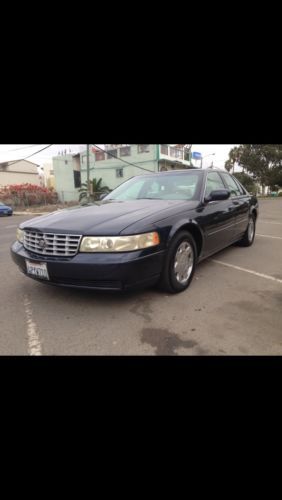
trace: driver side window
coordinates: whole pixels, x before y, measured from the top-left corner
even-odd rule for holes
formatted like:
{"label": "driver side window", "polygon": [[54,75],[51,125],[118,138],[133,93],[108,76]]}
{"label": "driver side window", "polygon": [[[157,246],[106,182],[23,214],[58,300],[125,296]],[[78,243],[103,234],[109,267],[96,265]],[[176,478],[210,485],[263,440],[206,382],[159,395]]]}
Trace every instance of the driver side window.
{"label": "driver side window", "polygon": [[241,195],[242,194],[239,188],[239,187],[233,179],[228,173],[223,173],[223,175],[229,190],[231,191],[231,197],[236,197]]}
{"label": "driver side window", "polygon": [[226,188],[220,176],[217,172],[209,172],[207,175],[206,187],[205,194],[205,198],[207,198],[213,190],[226,189]]}

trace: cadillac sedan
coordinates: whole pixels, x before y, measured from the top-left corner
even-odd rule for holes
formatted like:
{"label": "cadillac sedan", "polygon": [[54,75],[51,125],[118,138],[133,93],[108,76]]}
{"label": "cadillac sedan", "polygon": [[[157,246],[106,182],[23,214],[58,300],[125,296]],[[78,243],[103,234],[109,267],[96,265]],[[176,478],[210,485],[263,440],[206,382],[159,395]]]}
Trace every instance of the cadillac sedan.
{"label": "cadillac sedan", "polygon": [[64,210],[24,222],[17,228],[17,239],[11,247],[11,254],[14,261],[25,275],[41,282],[54,285],[101,290],[122,290],[158,284],[162,289],[172,293],[182,292],[190,285],[197,263],[237,241],[247,247],[253,244],[258,213],[258,202],[233,176],[222,170],[204,170],[192,169],[155,173],[135,177],[123,183],[102,200],[91,205]]}

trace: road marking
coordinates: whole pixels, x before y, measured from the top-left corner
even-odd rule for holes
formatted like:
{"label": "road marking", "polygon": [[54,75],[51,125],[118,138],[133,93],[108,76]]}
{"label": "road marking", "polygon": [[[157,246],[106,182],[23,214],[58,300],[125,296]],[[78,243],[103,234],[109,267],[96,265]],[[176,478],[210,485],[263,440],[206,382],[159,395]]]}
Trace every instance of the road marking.
{"label": "road marking", "polygon": [[272,224],[277,225],[282,225],[282,223],[280,222],[272,222],[264,220],[260,220],[259,218],[258,223]]}
{"label": "road marking", "polygon": [[282,240],[282,237],[272,236],[260,234],[257,233],[256,236],[264,237],[269,238]]}
{"label": "road marking", "polygon": [[5,228],[6,229],[14,228],[17,227],[17,224],[13,225],[4,226]]}
{"label": "road marking", "polygon": [[241,271],[252,274],[256,276],[260,277],[273,281],[277,282],[282,284],[282,280],[271,276],[260,273],[244,268],[230,264],[226,263],[225,262],[213,259],[208,259],[212,262],[228,267]]}
{"label": "road marking", "polygon": [[31,302],[28,300],[27,296],[24,296],[24,304],[27,321],[28,348],[29,354],[32,355],[38,356],[42,355],[42,350],[40,340],[37,329],[37,325],[33,319],[31,306]]}

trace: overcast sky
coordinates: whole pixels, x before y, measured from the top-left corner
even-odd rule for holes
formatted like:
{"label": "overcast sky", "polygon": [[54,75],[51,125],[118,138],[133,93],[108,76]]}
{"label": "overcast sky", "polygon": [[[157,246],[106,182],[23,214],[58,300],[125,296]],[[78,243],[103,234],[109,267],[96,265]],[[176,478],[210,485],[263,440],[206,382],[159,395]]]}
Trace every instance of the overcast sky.
{"label": "overcast sky", "polygon": [[[229,156],[229,151],[234,147],[239,145],[234,144],[224,145],[220,144],[214,145],[208,145],[192,145],[192,152],[198,152],[202,153],[203,159],[203,168],[207,168],[207,167],[211,166],[211,162],[213,162],[214,167],[224,169],[224,165]],[[200,166],[200,161],[193,160],[196,166]],[[213,157],[213,152],[215,154]]]}
{"label": "overcast sky", "polygon": [[[213,167],[224,168],[224,163],[228,158],[228,154],[231,148],[237,145],[233,144],[229,145],[224,144],[210,145],[203,144],[201,145],[192,145],[192,151],[203,153],[203,168],[208,168],[213,161]],[[0,145],[0,162],[17,160],[24,158],[37,152],[41,149],[48,146],[48,144],[32,145],[24,144],[10,144],[8,145]],[[86,147],[86,145],[62,144],[64,145],[53,145],[43,151],[36,154],[26,159],[40,165],[48,161],[52,161],[52,157],[57,155],[61,151],[65,151],[73,153],[77,152]],[[194,162],[196,166],[200,166],[199,161],[198,162]],[[215,152],[215,156],[206,156],[211,155]]]}
{"label": "overcast sky", "polygon": [[72,153],[79,152],[81,147],[85,149],[86,145],[63,144],[61,145],[53,145],[42,151],[37,154],[33,154],[48,146],[48,144],[32,145],[24,144],[26,145],[18,144],[0,145],[0,161],[11,161],[21,159],[31,155],[27,160],[36,163],[40,165],[46,162],[52,161],[52,157],[57,155],[60,152],[65,150]]}

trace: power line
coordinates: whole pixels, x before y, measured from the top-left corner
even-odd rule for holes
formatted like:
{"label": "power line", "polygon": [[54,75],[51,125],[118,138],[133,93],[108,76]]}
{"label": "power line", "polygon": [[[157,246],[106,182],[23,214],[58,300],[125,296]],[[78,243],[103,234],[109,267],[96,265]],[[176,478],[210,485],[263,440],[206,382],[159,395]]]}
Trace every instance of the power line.
{"label": "power line", "polygon": [[29,158],[35,155],[52,146],[54,144],[51,144],[47,146],[34,153],[31,154],[21,159],[13,161],[14,162],[8,162],[10,161],[4,162],[0,162],[1,163],[7,163],[10,165],[8,166],[13,165],[27,159],[28,158]]}
{"label": "power line", "polygon": [[153,171],[140,166],[136,164],[134,164],[120,158],[113,154],[108,151],[106,151],[95,144],[91,144],[95,147],[108,155],[113,157],[114,158],[119,160],[129,165],[149,172],[152,173]]}
{"label": "power line", "polygon": [[13,152],[16,151],[29,148],[37,146],[40,146],[37,144],[33,144],[35,145],[24,146],[20,148],[10,149],[12,150],[2,151],[5,153]]}

